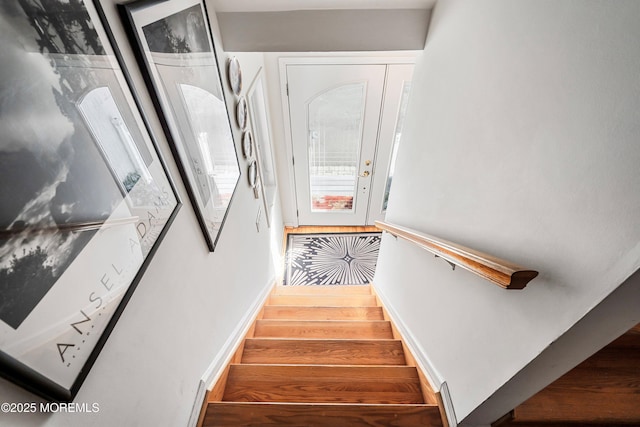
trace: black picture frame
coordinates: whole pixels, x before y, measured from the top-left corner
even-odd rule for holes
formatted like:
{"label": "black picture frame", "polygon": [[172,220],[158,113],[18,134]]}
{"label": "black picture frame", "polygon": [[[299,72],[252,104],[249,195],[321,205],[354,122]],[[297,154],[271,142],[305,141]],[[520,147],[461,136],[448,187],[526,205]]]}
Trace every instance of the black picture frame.
{"label": "black picture frame", "polygon": [[177,0],[169,2],[161,0],[139,0],[119,5],[119,10],[159,117],[186,186],[209,250],[214,251],[229,210],[230,205],[241,175],[240,166],[224,92],[219,64],[216,53],[205,4],[200,0]]}
{"label": "black picture frame", "polygon": [[0,16],[12,31],[3,32],[3,84],[11,86],[10,113],[16,121],[0,123],[0,131],[12,146],[0,150],[0,376],[50,401],[67,402],[74,399],[175,218],[182,204],[145,117],[99,3],[87,0],[50,2],[26,1],[0,3]]}

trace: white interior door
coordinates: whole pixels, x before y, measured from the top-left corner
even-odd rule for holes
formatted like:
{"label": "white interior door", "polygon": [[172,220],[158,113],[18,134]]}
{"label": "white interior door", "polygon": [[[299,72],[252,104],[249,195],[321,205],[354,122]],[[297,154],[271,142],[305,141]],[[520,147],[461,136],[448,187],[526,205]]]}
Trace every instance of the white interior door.
{"label": "white interior door", "polygon": [[299,225],[362,225],[366,224],[373,174],[379,124],[387,65],[286,65],[289,97],[289,109],[293,147],[295,183]]}

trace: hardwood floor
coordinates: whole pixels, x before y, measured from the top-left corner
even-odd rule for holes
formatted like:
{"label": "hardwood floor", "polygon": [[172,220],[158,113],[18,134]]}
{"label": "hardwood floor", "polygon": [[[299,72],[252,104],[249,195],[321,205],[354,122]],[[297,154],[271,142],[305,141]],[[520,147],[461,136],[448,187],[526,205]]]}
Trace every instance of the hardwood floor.
{"label": "hardwood floor", "polygon": [[640,326],[636,326],[626,333],[520,405],[502,422],[493,424],[500,427],[515,426],[524,427],[539,426],[543,427],[574,426],[640,426]]}
{"label": "hardwood floor", "polygon": [[285,227],[285,234],[300,234],[323,233],[345,233],[368,232],[377,232],[381,230],[374,226],[302,226],[298,227]]}

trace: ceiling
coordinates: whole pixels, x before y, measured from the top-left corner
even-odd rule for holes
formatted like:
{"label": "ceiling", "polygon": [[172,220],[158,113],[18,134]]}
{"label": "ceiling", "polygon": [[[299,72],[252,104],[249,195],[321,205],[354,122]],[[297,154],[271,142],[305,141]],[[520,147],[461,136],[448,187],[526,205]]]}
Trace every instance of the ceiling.
{"label": "ceiling", "polygon": [[432,9],[437,0],[211,0],[217,12],[259,12],[282,11],[309,10],[364,9]]}

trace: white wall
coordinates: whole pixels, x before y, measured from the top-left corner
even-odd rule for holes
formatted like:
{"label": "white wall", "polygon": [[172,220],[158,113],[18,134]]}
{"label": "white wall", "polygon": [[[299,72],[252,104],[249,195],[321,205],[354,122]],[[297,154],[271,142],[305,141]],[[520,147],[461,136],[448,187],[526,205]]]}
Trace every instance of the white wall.
{"label": "white wall", "polygon": [[387,9],[391,8],[404,9],[432,9],[437,0],[393,0],[392,2],[376,0],[271,0],[267,2],[252,0],[212,0],[212,3],[218,12],[240,12],[273,11],[310,10],[330,10],[353,9]]}
{"label": "white wall", "polygon": [[568,1],[450,0],[437,3],[424,54],[417,65],[386,219],[540,270],[540,275],[521,291],[505,291],[463,270],[452,271],[446,263],[405,242],[384,236],[375,281],[377,288],[386,297],[449,386],[458,420],[462,420],[640,267],[640,174],[637,169],[640,162],[640,57],[638,53],[640,2]]}
{"label": "white wall", "polygon": [[[261,233],[256,232],[256,216],[262,201],[255,199],[246,179],[246,161],[240,160],[242,175],[214,253],[209,252],[179,173],[138,68],[115,8],[115,0],[103,0],[107,15],[159,145],[184,204],[74,401],[80,403],[99,403],[100,412],[96,414],[0,414],[0,426],[186,426],[188,421],[200,379],[252,304],[265,288],[273,283],[276,274],[271,256],[272,247],[279,253],[282,240],[282,223],[280,210],[277,205],[271,229],[267,229],[263,213]],[[0,379],[0,402],[40,402],[38,398],[7,381]],[[242,56],[241,61],[247,86],[262,63],[262,57]],[[214,10],[209,8],[217,49],[221,47]],[[235,108],[234,96],[226,89],[228,108]],[[240,132],[234,127],[234,136],[239,154]],[[220,50],[217,57],[223,60],[227,56]]]}
{"label": "white wall", "polygon": [[343,9],[341,10],[302,10],[271,12],[227,12],[217,14],[224,43],[227,49],[254,52],[355,51],[408,50],[422,49],[425,42],[431,9]]}

